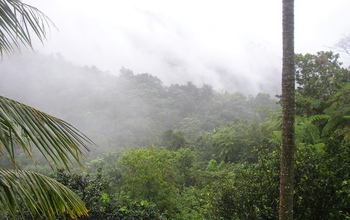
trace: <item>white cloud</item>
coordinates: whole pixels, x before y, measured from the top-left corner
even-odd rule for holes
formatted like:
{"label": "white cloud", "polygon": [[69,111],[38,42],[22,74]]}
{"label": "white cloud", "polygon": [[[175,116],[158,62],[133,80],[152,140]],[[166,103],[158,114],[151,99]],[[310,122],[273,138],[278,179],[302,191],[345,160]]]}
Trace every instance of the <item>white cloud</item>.
{"label": "white cloud", "polygon": [[[190,80],[200,85],[204,83],[211,84],[219,88],[227,86],[227,79],[220,76],[225,72],[231,81],[235,75],[239,75],[244,82],[257,80],[261,82],[264,78],[262,74],[269,74],[264,77],[269,78],[280,70],[282,8],[280,0],[215,0],[182,0],[172,1],[150,0],[146,1],[142,0],[119,1],[107,0],[96,1],[88,0],[53,0],[49,1],[29,0],[25,3],[34,5],[43,11],[53,20],[61,31],[52,31],[50,40],[43,46],[37,46],[38,50],[47,53],[61,52],[65,58],[81,65],[94,65],[103,70],[108,70],[117,73],[121,66],[132,69],[136,73],[147,72],[157,76],[165,82],[182,83]],[[350,0],[335,0],[331,1],[321,0],[295,0],[296,26],[296,52],[311,53],[321,50],[327,50],[326,46],[332,46],[350,28],[348,22],[350,16],[347,10],[350,6]]]}

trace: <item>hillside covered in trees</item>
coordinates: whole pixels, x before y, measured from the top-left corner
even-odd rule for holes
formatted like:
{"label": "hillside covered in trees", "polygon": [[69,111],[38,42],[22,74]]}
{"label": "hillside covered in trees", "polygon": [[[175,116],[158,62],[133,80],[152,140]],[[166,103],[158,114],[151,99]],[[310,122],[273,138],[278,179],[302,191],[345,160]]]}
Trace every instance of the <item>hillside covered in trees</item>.
{"label": "hillside covered in trees", "polygon": [[[20,166],[39,171],[50,175],[75,191],[84,201],[90,212],[90,219],[277,219],[278,214],[279,176],[279,157],[281,133],[281,124],[279,99],[263,92],[252,96],[237,92],[216,91],[209,85],[180,84],[164,85],[160,79],[147,73],[137,74],[123,67],[118,75],[102,72],[95,67],[83,67],[74,65],[58,55],[29,54],[10,59],[0,65],[0,71],[3,79],[0,83],[0,94],[37,108],[67,121],[91,138],[99,146],[86,153],[84,172],[78,171],[73,178],[63,170],[52,170],[39,160],[35,168],[24,155],[20,154]],[[296,54],[297,83],[296,94],[296,123],[295,212],[295,219],[345,219],[350,217],[349,199],[350,187],[349,145],[350,129],[350,71],[339,62],[339,55],[329,52],[320,52],[316,54]],[[8,162],[2,158],[1,163],[5,168]]]}
{"label": "hillside covered in trees", "polygon": [[201,132],[211,132],[215,128],[232,121],[243,119],[261,121],[267,118],[267,110],[278,108],[275,97],[262,93],[252,96],[247,96],[239,92],[231,93],[223,91],[216,91],[209,85],[197,86],[190,82],[183,85],[176,84],[165,86],[160,79],[147,73],[135,74],[130,69],[122,68],[117,76],[109,73],[100,71],[95,67],[82,67],[71,64],[58,54],[50,56],[38,54],[24,54],[8,60],[0,65],[4,80],[0,81],[1,94],[47,112],[72,124],[96,142],[99,147],[94,152],[108,152],[115,149],[142,146],[150,146],[162,138],[162,134],[170,131],[183,130],[191,131],[188,138],[194,138]]}

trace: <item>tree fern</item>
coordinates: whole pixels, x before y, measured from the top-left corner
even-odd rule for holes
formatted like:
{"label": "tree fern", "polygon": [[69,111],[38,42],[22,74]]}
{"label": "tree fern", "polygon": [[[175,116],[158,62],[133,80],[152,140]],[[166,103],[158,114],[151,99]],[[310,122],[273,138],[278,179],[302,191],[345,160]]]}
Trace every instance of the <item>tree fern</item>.
{"label": "tree fern", "polygon": [[321,121],[324,123],[329,119],[329,116],[325,115],[316,115],[309,117],[309,118],[301,116],[296,116],[296,128],[295,126],[296,132],[296,142],[299,143],[303,143],[316,144],[322,142],[321,135],[320,127]]}

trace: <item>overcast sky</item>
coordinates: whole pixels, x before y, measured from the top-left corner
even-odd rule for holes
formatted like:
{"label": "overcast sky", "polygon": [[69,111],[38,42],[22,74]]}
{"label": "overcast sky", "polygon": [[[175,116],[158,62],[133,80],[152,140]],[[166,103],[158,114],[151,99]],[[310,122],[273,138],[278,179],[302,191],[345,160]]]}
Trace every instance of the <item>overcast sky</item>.
{"label": "overcast sky", "polygon": [[[59,30],[52,29],[47,41],[44,45],[38,44],[35,47],[37,51],[47,54],[60,52],[67,60],[80,65],[94,65],[103,71],[118,73],[122,66],[131,69],[136,73],[149,73],[157,76],[166,83],[180,83],[191,81],[197,84],[208,83],[213,85],[217,88],[225,87],[225,82],[219,76],[234,74],[244,76],[246,80],[262,80],[265,73],[274,76],[271,72],[279,72],[281,65],[282,0],[178,0],[174,1],[166,0],[101,0],[97,1],[87,0],[24,0],[25,3],[35,6],[51,18]],[[333,46],[342,36],[350,34],[350,0],[295,0],[295,45],[297,53],[314,53],[321,50],[328,50],[328,46]]]}

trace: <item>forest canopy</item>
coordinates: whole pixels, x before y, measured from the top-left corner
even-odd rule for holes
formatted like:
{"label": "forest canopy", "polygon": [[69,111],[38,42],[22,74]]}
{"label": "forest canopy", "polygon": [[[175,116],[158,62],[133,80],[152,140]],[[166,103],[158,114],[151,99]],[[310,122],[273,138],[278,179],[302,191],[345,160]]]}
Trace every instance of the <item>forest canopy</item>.
{"label": "forest canopy", "polygon": [[[20,153],[19,167],[40,172],[51,176],[77,193],[89,209],[90,219],[154,219],[276,219],[278,215],[279,173],[279,157],[281,137],[281,123],[280,98],[263,92],[250,96],[239,92],[216,91],[211,85],[196,85],[192,83],[164,85],[161,79],[147,73],[135,74],[131,69],[121,68],[119,75],[101,71],[96,67],[76,66],[58,55],[25,54],[0,65],[0,70],[7,79],[0,81],[0,92],[8,97],[21,101],[72,123],[98,145],[84,160],[86,171],[69,174],[64,170],[53,170],[39,159],[34,167],[29,159]],[[350,72],[339,60],[339,55],[329,51],[322,51],[315,54],[296,54],[296,126],[295,219],[344,219],[350,217],[349,202],[349,176],[350,100],[348,95],[350,88]],[[6,159],[1,159],[2,168],[10,165]]]}

